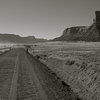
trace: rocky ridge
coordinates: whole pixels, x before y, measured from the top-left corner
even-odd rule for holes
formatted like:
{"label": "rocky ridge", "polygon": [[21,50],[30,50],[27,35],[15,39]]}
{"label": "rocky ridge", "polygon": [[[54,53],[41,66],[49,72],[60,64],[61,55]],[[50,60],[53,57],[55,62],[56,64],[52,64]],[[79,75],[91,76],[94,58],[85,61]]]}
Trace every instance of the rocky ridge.
{"label": "rocky ridge", "polygon": [[100,41],[99,32],[97,28],[96,29],[96,24],[94,23],[90,26],[80,26],[68,28],[63,31],[63,35],[59,37],[54,39],[53,41],[94,41],[92,42]]}
{"label": "rocky ridge", "polygon": [[48,41],[44,39],[40,39],[33,37],[35,36],[22,37],[18,35],[10,34],[0,34],[0,43],[28,43],[41,42]]}

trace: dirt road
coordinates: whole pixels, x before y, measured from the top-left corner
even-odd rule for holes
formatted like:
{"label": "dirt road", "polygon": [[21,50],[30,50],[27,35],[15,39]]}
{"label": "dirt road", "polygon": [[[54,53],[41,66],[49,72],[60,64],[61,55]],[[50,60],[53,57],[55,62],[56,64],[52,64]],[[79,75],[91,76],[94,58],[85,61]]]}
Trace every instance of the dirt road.
{"label": "dirt road", "polygon": [[37,60],[28,53],[22,48],[16,48],[18,49],[14,49],[0,56],[0,100],[80,100],[75,93],[72,92],[69,86],[61,82],[60,79],[56,77],[55,73],[54,73],[46,66],[39,61]]}

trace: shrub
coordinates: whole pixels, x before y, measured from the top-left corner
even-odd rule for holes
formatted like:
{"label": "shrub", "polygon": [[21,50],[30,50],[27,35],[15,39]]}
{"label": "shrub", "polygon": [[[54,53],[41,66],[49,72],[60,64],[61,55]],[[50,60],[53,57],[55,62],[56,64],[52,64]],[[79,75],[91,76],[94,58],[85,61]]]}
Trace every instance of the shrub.
{"label": "shrub", "polygon": [[67,60],[66,65],[71,65],[75,64],[75,60]]}

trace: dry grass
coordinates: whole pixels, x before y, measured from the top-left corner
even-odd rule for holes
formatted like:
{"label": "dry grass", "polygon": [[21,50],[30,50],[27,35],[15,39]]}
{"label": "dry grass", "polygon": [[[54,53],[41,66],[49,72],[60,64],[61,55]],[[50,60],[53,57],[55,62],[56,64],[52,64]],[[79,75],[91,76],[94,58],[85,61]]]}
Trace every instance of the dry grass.
{"label": "dry grass", "polygon": [[[75,92],[83,99],[88,100],[100,100],[99,94],[100,92],[100,86],[99,88],[100,78],[100,43],[98,42],[83,42],[79,43],[61,42],[48,42],[44,43],[39,43],[35,44],[31,47],[31,51],[33,55],[37,55],[41,57],[39,59],[44,63],[52,70],[63,80],[68,84],[69,84],[74,91]],[[46,56],[43,56],[44,55]]]}

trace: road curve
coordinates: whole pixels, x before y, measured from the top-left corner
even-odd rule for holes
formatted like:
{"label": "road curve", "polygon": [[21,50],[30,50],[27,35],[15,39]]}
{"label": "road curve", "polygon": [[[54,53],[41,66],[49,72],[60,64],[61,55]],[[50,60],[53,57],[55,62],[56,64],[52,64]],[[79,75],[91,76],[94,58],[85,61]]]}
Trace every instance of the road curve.
{"label": "road curve", "polygon": [[19,48],[15,48],[17,49],[13,49],[5,54],[0,56],[0,100],[79,100],[79,99],[75,93],[73,93],[69,87],[69,86],[62,84],[62,82],[58,79],[57,78],[53,72],[46,66],[39,61],[35,59],[35,58],[25,51],[25,49]]}

